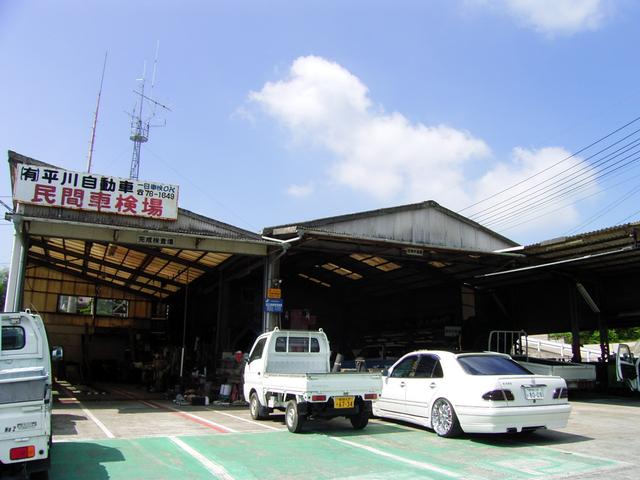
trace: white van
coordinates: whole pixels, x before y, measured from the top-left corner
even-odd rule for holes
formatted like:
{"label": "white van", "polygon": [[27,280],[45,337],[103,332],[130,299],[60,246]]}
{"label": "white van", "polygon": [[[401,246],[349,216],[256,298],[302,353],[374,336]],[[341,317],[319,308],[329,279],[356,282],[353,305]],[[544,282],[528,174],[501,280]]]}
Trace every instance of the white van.
{"label": "white van", "polygon": [[[47,337],[42,318],[27,311],[15,313],[0,313],[1,331],[0,354],[0,470],[22,471],[34,478],[47,478],[50,461],[51,433],[52,383],[51,360]],[[54,359],[60,359],[63,351],[57,347],[53,353]]]}

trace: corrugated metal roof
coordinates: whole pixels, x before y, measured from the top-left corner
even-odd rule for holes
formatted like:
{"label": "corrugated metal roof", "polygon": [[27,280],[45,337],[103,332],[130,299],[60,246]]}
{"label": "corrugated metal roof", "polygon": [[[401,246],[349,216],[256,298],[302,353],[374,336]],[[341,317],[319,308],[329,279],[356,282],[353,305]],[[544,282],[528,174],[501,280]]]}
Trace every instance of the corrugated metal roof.
{"label": "corrugated metal roof", "polygon": [[[103,225],[112,229],[132,230],[143,232],[155,231],[185,235],[196,238],[195,249],[175,246],[135,245],[123,242],[108,241],[84,238],[68,238],[64,235],[55,235],[47,229],[39,233],[30,232],[28,262],[67,272],[104,283],[116,285],[120,288],[158,299],[163,299],[174,294],[187,284],[214,270],[232,257],[232,253],[198,249],[199,241],[208,239],[255,244],[267,245],[276,243],[266,241],[258,234],[179,208],[176,221],[170,221],[40,206],[21,204],[19,212],[24,218],[53,223],[58,222],[84,226]],[[54,168],[58,167],[9,151],[9,159],[13,188],[14,174],[16,162]]]}
{"label": "corrugated metal roof", "polygon": [[289,238],[310,230],[318,232],[378,240],[392,241],[420,245],[438,246],[446,248],[467,249],[488,252],[515,246],[518,244],[477,223],[443,207],[431,200],[419,203],[355,213],[265,228],[262,232],[267,236]]}

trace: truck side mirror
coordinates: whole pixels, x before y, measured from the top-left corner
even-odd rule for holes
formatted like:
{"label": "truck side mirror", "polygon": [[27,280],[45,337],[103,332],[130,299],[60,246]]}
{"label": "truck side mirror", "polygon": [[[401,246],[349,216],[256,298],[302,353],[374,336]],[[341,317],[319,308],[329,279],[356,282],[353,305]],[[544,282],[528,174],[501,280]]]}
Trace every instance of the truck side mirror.
{"label": "truck side mirror", "polygon": [[57,362],[62,360],[63,358],[63,347],[59,346],[54,346],[51,353],[51,357],[53,362]]}

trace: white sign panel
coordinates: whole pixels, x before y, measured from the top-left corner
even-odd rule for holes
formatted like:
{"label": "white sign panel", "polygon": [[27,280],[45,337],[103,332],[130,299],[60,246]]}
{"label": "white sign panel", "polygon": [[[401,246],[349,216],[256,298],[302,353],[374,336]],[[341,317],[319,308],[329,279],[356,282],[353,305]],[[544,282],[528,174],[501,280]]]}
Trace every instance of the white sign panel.
{"label": "white sign panel", "polygon": [[178,186],[138,180],[120,178],[89,173],[72,172],[56,168],[17,163],[16,168],[16,178],[14,188],[14,201],[36,205],[72,209],[167,220],[177,220],[178,202]]}

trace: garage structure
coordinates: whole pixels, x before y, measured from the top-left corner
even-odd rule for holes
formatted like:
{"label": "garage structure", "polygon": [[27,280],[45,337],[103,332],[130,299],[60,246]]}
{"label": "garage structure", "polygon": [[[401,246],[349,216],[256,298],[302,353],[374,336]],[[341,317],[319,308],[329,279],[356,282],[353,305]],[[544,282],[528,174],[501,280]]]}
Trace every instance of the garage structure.
{"label": "garage structure", "polygon": [[[178,208],[175,221],[125,216],[16,202],[13,218],[17,232],[6,308],[32,308],[45,316],[52,343],[65,346],[68,363],[82,375],[132,381],[138,373],[125,366],[148,361],[154,353],[168,348],[174,365],[213,368],[223,352],[247,349],[260,332],[275,327],[304,329],[321,327],[328,332],[334,349],[345,353],[371,343],[393,344],[404,350],[429,347],[485,349],[489,330],[524,330],[529,333],[574,332],[574,360],[580,360],[578,333],[582,330],[602,331],[602,359],[609,359],[607,328],[639,325],[640,306],[636,298],[638,259],[636,223],[524,247],[432,201],[426,202],[264,228],[262,236]],[[54,170],[58,168],[12,152],[8,153],[14,188],[18,164]],[[281,297],[279,310],[265,311],[265,300],[273,290]]]}
{"label": "garage structure", "polygon": [[[63,188],[51,177],[67,179],[76,174],[13,152],[8,152],[15,212],[7,215],[14,223],[16,231],[5,310],[28,308],[44,316],[51,344],[64,346],[67,374],[76,379],[137,380],[141,374],[134,366],[141,367],[161,351],[175,369],[212,367],[222,352],[230,349],[242,334],[251,338],[260,332],[262,322],[263,274],[270,243],[254,233],[178,208],[174,220],[63,208],[54,196],[54,190]],[[26,202],[16,200],[21,176],[42,187]]]}
{"label": "garage structure", "polygon": [[433,347],[458,347],[459,334],[466,324],[474,323],[482,300],[470,282],[479,275],[525,264],[523,255],[516,253],[499,253],[503,249],[513,248],[516,243],[431,201],[267,228],[263,231],[265,237],[287,242],[288,249],[280,264],[280,276],[288,313],[280,320],[285,327],[304,328],[323,326],[331,338],[340,342],[339,349],[346,352],[367,343],[392,343],[407,349]]}
{"label": "garage structure", "polygon": [[532,334],[555,332],[573,332],[573,361],[581,361],[579,335],[580,331],[599,331],[601,339],[601,359],[607,362],[611,353],[609,349],[608,329],[640,326],[640,301],[637,293],[640,288],[640,252],[638,241],[638,223],[631,223],[573,236],[557,238],[513,250],[525,255],[527,266],[508,268],[482,275],[474,280],[474,284],[479,290],[491,290],[496,299],[494,313]]}
{"label": "garage structure", "polygon": [[[580,331],[599,331],[601,343],[600,364],[605,365],[610,358],[608,328],[640,326],[640,303],[638,299],[640,260],[637,222],[574,236],[555,239],[524,247],[429,200],[421,203],[266,228],[264,235],[288,242],[290,248],[282,261],[280,275],[288,305],[285,326],[306,328],[310,325],[321,325],[342,342],[338,348],[344,351],[374,343],[401,345],[405,351],[414,348],[441,348],[486,349],[490,330],[523,330],[529,334],[572,332],[573,361],[581,362]],[[608,373],[600,371],[600,381],[606,385]]]}

